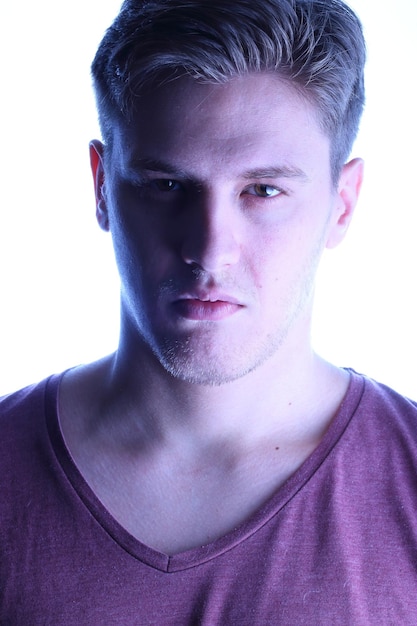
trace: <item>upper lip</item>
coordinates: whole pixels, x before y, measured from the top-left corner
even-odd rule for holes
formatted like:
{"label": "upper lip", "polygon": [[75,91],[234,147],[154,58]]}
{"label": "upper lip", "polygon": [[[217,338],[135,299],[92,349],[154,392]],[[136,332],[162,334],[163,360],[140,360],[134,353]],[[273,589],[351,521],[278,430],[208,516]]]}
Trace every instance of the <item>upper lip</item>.
{"label": "upper lip", "polygon": [[213,289],[214,290],[206,289],[208,290],[199,289],[180,294],[178,298],[176,298],[177,301],[184,300],[198,300],[204,302],[215,302],[219,301],[238,305],[243,306],[241,302],[235,297],[229,294]]}

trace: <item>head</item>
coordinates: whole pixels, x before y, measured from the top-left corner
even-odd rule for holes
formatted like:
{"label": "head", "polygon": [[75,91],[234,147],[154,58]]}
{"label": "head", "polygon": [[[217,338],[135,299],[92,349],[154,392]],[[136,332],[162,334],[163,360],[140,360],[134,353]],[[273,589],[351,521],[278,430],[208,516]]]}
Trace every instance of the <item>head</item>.
{"label": "head", "polygon": [[291,83],[315,108],[321,128],[329,136],[332,179],[336,185],[342,166],[348,157],[357,133],[364,102],[364,79],[365,46],[361,26],[357,16],[341,0],[236,0],[232,3],[220,0],[125,0],[118,16],[104,37],[95,57],[92,68],[101,128],[105,143],[111,148],[113,127],[116,121],[131,121],[138,98],[150,87],[188,76],[202,83],[225,83],[233,78],[255,72],[273,72]]}
{"label": "head", "polygon": [[119,354],[130,354],[129,362],[147,353],[149,363],[183,380],[203,384],[224,384],[266,367],[268,372],[310,355],[309,337],[315,273],[324,248],[339,244],[348,226],[360,186],[362,164],[357,159],[346,163],[357,129],[363,102],[363,72],[364,48],[360,24],[354,14],[338,0],[155,0],[150,2],[126,0],[116,21],[105,36],[93,65],[98,105],[105,145],[93,141],[91,151],[99,225],[111,231],[122,285],[122,318]]}

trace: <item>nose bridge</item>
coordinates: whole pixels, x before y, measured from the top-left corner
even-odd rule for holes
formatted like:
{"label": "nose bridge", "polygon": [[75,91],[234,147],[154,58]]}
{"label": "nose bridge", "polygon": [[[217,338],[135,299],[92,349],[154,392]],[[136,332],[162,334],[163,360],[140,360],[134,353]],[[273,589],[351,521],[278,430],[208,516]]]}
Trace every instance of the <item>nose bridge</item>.
{"label": "nose bridge", "polygon": [[187,224],[182,245],[182,257],[187,264],[196,264],[206,271],[215,271],[236,263],[240,255],[239,226],[239,217],[237,208],[231,196],[211,189],[210,191],[201,191],[187,212]]}

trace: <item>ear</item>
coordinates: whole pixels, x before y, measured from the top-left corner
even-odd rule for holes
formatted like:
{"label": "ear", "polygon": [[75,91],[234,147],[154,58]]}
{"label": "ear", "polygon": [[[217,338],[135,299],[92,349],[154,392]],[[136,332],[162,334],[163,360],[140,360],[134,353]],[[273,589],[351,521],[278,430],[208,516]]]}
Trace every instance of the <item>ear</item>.
{"label": "ear", "polygon": [[328,248],[332,248],[338,245],[343,239],[349,227],[357,202],[362,184],[363,176],[364,164],[362,159],[355,158],[343,166],[339,180],[335,200],[335,211],[326,246]]}
{"label": "ear", "polygon": [[96,216],[98,223],[103,230],[108,231],[109,229],[109,222],[107,206],[105,195],[105,177],[103,161],[103,152],[104,148],[102,143],[98,140],[94,140],[89,143],[90,157],[90,161],[93,177],[96,202]]}

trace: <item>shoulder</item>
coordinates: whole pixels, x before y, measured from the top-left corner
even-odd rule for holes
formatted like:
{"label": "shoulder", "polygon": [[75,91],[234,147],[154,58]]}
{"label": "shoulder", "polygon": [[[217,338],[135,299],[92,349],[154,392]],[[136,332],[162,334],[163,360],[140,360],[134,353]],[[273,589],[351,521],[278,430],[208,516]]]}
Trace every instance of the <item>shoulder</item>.
{"label": "shoulder", "polygon": [[0,419],[3,421],[9,414],[13,414],[16,410],[19,411],[22,407],[29,406],[41,392],[42,396],[47,380],[47,379],[40,382],[29,385],[21,389],[0,397]]}
{"label": "shoulder", "polygon": [[45,440],[47,436],[47,422],[46,418],[49,406],[49,412],[55,410],[57,393],[60,375],[53,375],[43,381],[33,384],[0,398],[0,464],[3,468],[9,462],[12,466],[17,460],[21,461],[30,456],[39,444],[40,440]]}
{"label": "shoulder", "polygon": [[48,482],[56,465],[52,436],[57,394],[60,376],[54,375],[42,381],[0,398],[0,534],[4,536],[6,532],[11,532],[15,524],[13,520],[19,519],[31,501],[41,493],[45,502]]}
{"label": "shoulder", "polygon": [[43,410],[48,382],[54,377],[51,377],[40,382],[29,385],[21,389],[0,398],[0,427],[4,433],[6,429],[15,427],[23,420],[27,420],[32,416],[40,412],[44,412]]}
{"label": "shoulder", "polygon": [[384,459],[384,463],[388,464],[413,460],[412,465],[417,471],[417,402],[402,395],[393,389],[368,377],[351,372],[352,378],[351,386],[356,390],[356,401],[354,406],[350,405],[351,420],[346,433],[346,440],[351,443],[351,453],[357,455],[363,453],[369,461],[374,460],[376,463],[377,458]]}
{"label": "shoulder", "polygon": [[412,425],[417,426],[417,401],[411,399],[403,395],[386,385],[352,371],[354,377],[362,379],[363,383],[363,391],[360,403],[358,408],[379,418],[386,416],[394,419],[397,424],[405,424],[408,422]]}

